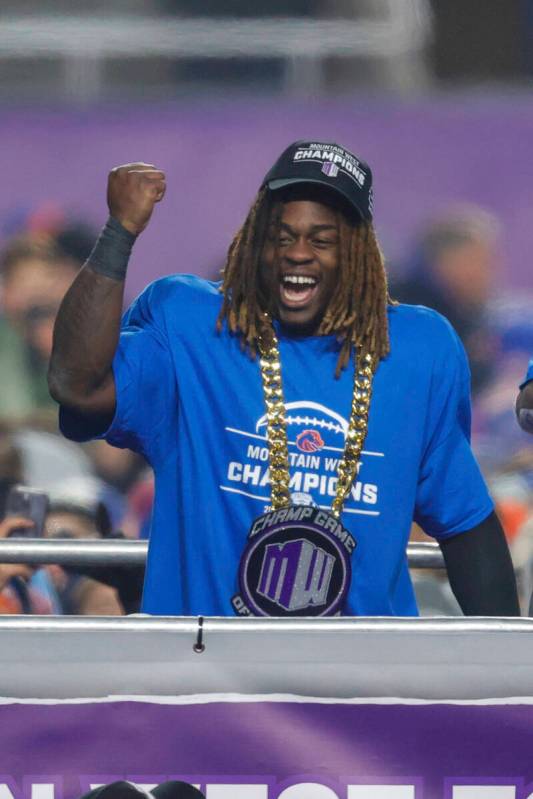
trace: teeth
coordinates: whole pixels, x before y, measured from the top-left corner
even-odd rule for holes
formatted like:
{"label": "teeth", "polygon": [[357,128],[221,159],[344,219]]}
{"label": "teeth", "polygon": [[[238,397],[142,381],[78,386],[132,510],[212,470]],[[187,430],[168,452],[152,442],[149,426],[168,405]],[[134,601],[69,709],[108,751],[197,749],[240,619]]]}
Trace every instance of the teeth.
{"label": "teeth", "polygon": [[317,281],[314,277],[291,275],[287,275],[283,277],[283,282],[286,283],[304,285],[315,285]]}

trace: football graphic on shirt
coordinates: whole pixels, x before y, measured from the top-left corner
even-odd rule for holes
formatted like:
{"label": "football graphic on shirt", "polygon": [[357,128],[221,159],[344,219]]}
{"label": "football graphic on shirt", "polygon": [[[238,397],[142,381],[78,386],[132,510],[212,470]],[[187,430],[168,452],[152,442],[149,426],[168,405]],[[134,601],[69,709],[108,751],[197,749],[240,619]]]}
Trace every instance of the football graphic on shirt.
{"label": "football graphic on shirt", "polygon": [[[296,401],[285,404],[285,417],[289,444],[294,444],[301,452],[315,452],[324,448],[331,448],[335,451],[343,451],[345,438],[348,428],[348,422],[340,415],[323,405],[310,401]],[[256,433],[266,435],[267,417],[265,413],[258,421],[256,425]]]}
{"label": "football graphic on shirt", "polygon": [[[338,461],[342,457],[348,426],[347,420],[324,405],[310,401],[296,401],[285,404],[285,412],[291,480],[291,499],[294,504],[317,504],[328,507],[335,495]],[[267,419],[266,413],[256,423],[256,433],[266,437]]]}

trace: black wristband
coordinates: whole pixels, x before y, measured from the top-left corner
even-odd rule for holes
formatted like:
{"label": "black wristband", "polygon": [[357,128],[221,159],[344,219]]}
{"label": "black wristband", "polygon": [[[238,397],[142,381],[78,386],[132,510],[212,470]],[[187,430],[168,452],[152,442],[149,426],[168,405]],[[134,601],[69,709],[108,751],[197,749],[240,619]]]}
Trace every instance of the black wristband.
{"label": "black wristband", "polygon": [[129,258],[136,236],[124,228],[121,223],[112,217],[109,217],[87,261],[87,265],[94,271],[105,276],[118,281],[123,281],[126,275]]}

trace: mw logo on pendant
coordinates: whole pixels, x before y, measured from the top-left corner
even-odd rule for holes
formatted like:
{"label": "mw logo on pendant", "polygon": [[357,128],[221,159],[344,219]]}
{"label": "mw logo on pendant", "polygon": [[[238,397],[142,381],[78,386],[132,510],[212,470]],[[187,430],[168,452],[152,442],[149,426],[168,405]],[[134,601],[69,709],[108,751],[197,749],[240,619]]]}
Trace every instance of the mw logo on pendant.
{"label": "mw logo on pendant", "polygon": [[330,616],[342,611],[351,582],[351,557],[356,545],[355,539],[331,513],[316,507],[292,505],[263,515],[253,523],[246,547],[241,558],[239,570],[240,593],[231,599],[234,609],[241,615],[276,616]]}

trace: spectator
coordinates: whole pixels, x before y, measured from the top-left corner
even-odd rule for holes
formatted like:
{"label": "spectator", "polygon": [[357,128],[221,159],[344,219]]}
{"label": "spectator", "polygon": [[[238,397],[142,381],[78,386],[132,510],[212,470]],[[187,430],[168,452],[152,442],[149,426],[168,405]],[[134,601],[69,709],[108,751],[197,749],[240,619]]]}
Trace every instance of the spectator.
{"label": "spectator", "polygon": [[[28,584],[33,574],[33,568],[27,564],[0,564],[0,614],[41,613],[50,612],[50,608],[35,592],[30,589]],[[15,530],[30,529],[33,525],[32,520],[19,517],[9,517],[0,522],[0,539],[8,538]]]}
{"label": "spectator", "polygon": [[416,245],[413,258],[405,277],[392,283],[391,294],[402,302],[424,305],[434,308],[448,318],[461,338],[469,357],[472,377],[472,391],[475,396],[493,377],[499,345],[497,336],[489,323],[487,308],[493,291],[497,265],[497,250],[499,223],[491,214],[475,206],[461,206],[431,221],[423,231]]}
{"label": "spectator", "polygon": [[74,468],[77,475],[87,468],[115,488],[119,507],[115,515],[116,521],[122,517],[125,503],[118,502],[145,465],[141,457],[127,451],[117,451],[104,442],[95,442],[85,448],[85,453],[64,450],[64,442],[59,439],[53,441],[42,432],[43,427],[55,433],[57,429],[57,410],[49,395],[46,378],[56,312],[63,297],[82,263],[89,255],[94,238],[88,228],[80,224],[60,225],[57,218],[47,227],[34,227],[31,232],[12,238],[0,256],[0,275],[2,282],[0,329],[0,374],[6,375],[0,397],[0,418],[9,419],[13,425],[34,428],[21,433],[21,441],[30,467],[44,463],[44,476],[39,473],[37,482],[47,488]]}
{"label": "spectator", "polygon": [[[35,570],[26,564],[0,564],[0,614],[11,613],[51,613],[54,608],[53,598],[50,594],[46,576],[35,578]],[[30,529],[33,524],[31,520],[17,517],[5,518],[7,496],[11,487],[24,482],[23,457],[8,429],[0,424],[0,539],[7,538],[17,530]]]}
{"label": "spectator", "polygon": [[46,374],[51,347],[53,327],[58,306],[80,267],[79,262],[66,255],[60,248],[49,239],[27,235],[22,235],[9,243],[0,256],[0,274],[2,282],[0,330],[0,373],[3,377],[3,389],[0,395],[0,418],[7,417],[19,419],[37,411],[48,410],[52,413],[53,405],[47,390]]}
{"label": "spectator", "polygon": [[10,432],[6,426],[0,423],[0,519],[3,519],[5,514],[5,504],[8,492],[12,485],[23,482],[23,462],[20,450],[14,443]]}
{"label": "spectator", "polygon": [[[144,576],[144,566],[87,566],[80,563],[77,567],[68,569],[57,566],[49,567],[62,607],[62,612],[68,615],[121,615],[139,610]],[[64,497],[52,498],[45,528],[45,537],[60,539],[74,539],[123,538],[121,532],[112,532],[110,516],[104,504],[99,501],[86,501]]]}

